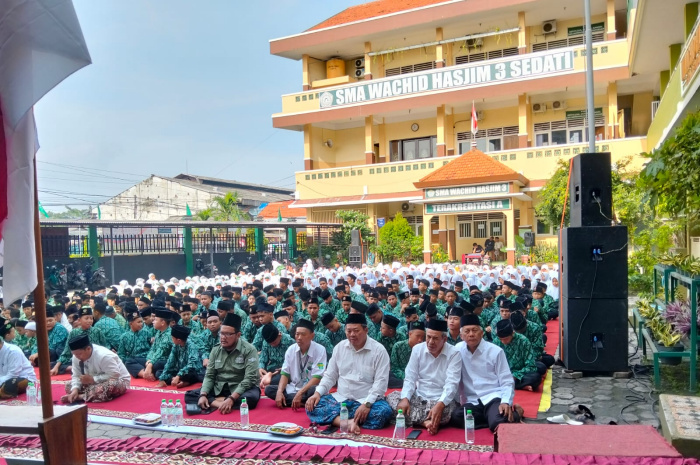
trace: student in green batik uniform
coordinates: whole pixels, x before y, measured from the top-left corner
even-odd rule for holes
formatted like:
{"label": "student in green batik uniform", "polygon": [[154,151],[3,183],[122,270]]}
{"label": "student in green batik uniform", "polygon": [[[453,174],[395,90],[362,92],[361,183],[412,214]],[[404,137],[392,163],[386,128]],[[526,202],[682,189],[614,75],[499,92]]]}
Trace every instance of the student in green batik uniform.
{"label": "student in green batik uniform", "polygon": [[325,327],[325,335],[331,343],[334,348],[338,343],[347,338],[345,332],[345,325],[339,322],[336,317],[331,314],[325,314],[321,320]]}
{"label": "student in green batik uniform", "polygon": [[509,319],[511,314],[511,308],[510,308],[513,303],[509,300],[504,297],[500,299],[499,306],[499,313],[492,319],[487,328],[485,328],[486,333],[494,339],[495,339],[495,330],[496,324],[500,321],[504,319]]}
{"label": "student in green batik uniform", "polygon": [[250,309],[249,319],[245,324],[242,333],[241,337],[248,342],[252,343],[254,339],[257,332],[261,325],[260,320],[260,315],[257,310],[257,305],[253,305]]}
{"label": "student in green batik uniform", "polygon": [[385,347],[387,354],[391,354],[394,344],[400,341],[405,340],[406,336],[401,333],[397,333],[396,329],[399,324],[399,319],[392,315],[384,315],[382,321],[380,329],[380,335],[377,341]]}
{"label": "student in green batik uniform", "polygon": [[492,294],[488,293],[483,293],[484,300],[484,304],[483,309],[479,317],[483,327],[485,328],[495,316],[499,311],[498,303],[493,298]]}
{"label": "student in green batik uniform", "polygon": [[[325,329],[323,325],[322,320],[320,313],[320,307],[316,300],[312,296],[307,303],[306,314],[303,318],[311,321],[314,326],[314,333],[321,332]],[[331,312],[325,313],[333,315],[335,314]]]}
{"label": "student in green batik uniform", "polygon": [[512,302],[514,302],[517,297],[517,293],[516,289],[520,287],[508,280],[505,280],[502,286],[502,293],[506,298]]}
{"label": "student in green batik uniform", "polygon": [[24,301],[21,306],[21,310],[19,318],[22,321],[30,321],[30,317],[32,316],[33,312],[33,303],[29,301]]}
{"label": "student in green batik uniform", "polygon": [[[26,351],[24,351],[25,357],[29,357],[32,353],[36,353],[38,350],[37,346],[36,329],[36,322],[32,321],[27,321],[25,328],[25,334],[27,339],[26,346]],[[11,336],[11,332],[9,335]]]}
{"label": "student in green batik uniform", "polygon": [[206,322],[206,328],[197,337],[196,341],[200,348],[200,352],[202,359],[202,365],[206,368],[208,364],[211,351],[218,344],[220,339],[219,337],[221,322],[218,312],[214,310],[210,310]]}
{"label": "student in green batik uniform", "polygon": [[353,300],[348,296],[343,296],[341,300],[341,309],[336,312],[335,317],[341,323],[345,323],[347,320],[347,315],[349,315]]}
{"label": "student in green batik uniform", "polygon": [[143,331],[145,331],[148,336],[150,345],[152,344],[155,337],[155,330],[153,326],[153,317],[154,319],[153,311],[151,307],[146,307],[146,308],[139,310],[140,314],[144,321]]}
{"label": "student in green batik uniform", "polygon": [[[63,352],[68,340],[68,331],[63,326],[56,322],[54,310],[55,307],[51,306],[47,306],[46,311],[46,322],[48,334],[49,352],[49,358],[52,366]],[[33,344],[30,352],[29,361],[36,366],[39,363],[36,343]]]}
{"label": "student in green batik uniform", "polygon": [[553,356],[545,353],[545,344],[543,340],[543,334],[541,328],[537,325],[531,322],[527,321],[521,312],[515,312],[511,314],[511,322],[516,332],[521,334],[527,338],[531,345],[535,359],[538,372],[542,375],[546,374],[547,369],[553,365],[555,361]]}
{"label": "student in green batik uniform", "polygon": [[160,376],[173,348],[170,325],[170,321],[175,317],[175,313],[164,308],[155,307],[154,310],[155,315],[153,324],[156,331],[153,344],[147,355],[145,364],[135,363],[127,365],[127,368],[130,373],[136,372],[138,376],[150,381],[156,381]]}
{"label": "student in green batik uniform", "polygon": [[261,330],[264,339],[263,348],[259,355],[258,363],[261,379],[261,389],[263,390],[270,384],[279,385],[280,371],[285,359],[285,354],[288,348],[296,342],[287,334],[281,332],[272,324],[265,324]]}
{"label": "student in green batik uniform", "polygon": [[255,409],[260,398],[258,355],[255,347],[241,338],[241,317],[228,313],[225,318],[220,331],[221,343],[214,347],[210,355],[210,361],[206,371],[198,402],[199,407],[207,410],[210,406],[219,409],[220,413],[227,414],[240,406],[242,398],[245,398],[250,409]]}
{"label": "student in green batik uniform", "polygon": [[532,310],[536,312],[539,317],[542,324],[546,326],[546,325],[549,320],[548,309],[550,304],[554,301],[551,296],[547,295],[546,292],[547,286],[543,283],[538,283],[532,294],[533,301],[532,302]]}
{"label": "student in green batik uniform", "polygon": [[409,306],[404,309],[404,313],[403,318],[400,323],[396,331],[402,334],[406,337],[408,336],[408,328],[411,323],[420,321],[418,316],[416,307],[412,306]]}
{"label": "student in green batik uniform", "polygon": [[408,364],[411,355],[411,351],[414,346],[425,341],[426,332],[424,324],[420,322],[411,322],[409,328],[408,339],[397,342],[392,349],[390,364],[390,373],[388,385],[388,389],[402,388],[405,375],[405,369]]}
{"label": "student in green batik uniform", "polygon": [[[184,302],[181,306],[179,311],[180,317],[178,325],[184,326],[190,329],[190,331],[193,336],[198,336],[203,330],[202,322],[192,319],[192,311],[190,303]],[[178,305],[176,304],[174,308]]]}
{"label": "student in green batik uniform", "polygon": [[531,345],[527,338],[521,334],[514,332],[513,326],[510,319],[505,319],[498,322],[496,326],[496,336],[493,342],[504,350],[510,369],[515,381],[515,389],[520,389],[530,391],[537,390],[541,382],[542,376],[537,370],[534,353]]}
{"label": "student in green batik uniform", "polygon": [[396,293],[391,290],[388,294],[387,303],[381,310],[383,314],[390,314],[398,318],[401,314],[401,304],[398,299]]}
{"label": "student in green batik uniform", "polygon": [[[126,314],[129,325],[129,329],[126,333],[122,335],[119,348],[117,353],[124,364],[128,367],[132,359],[138,360],[140,365],[145,365],[147,356],[151,346],[148,335],[143,329],[143,319],[138,311],[135,307],[132,309],[127,308]],[[133,377],[137,377],[138,373],[130,373]]]}
{"label": "student in green batik uniform", "polygon": [[448,290],[441,286],[438,292],[437,302],[435,303],[438,313],[443,317],[445,317],[446,312],[448,305],[447,301],[445,300],[446,294]]}
{"label": "student in green batik uniform", "polygon": [[123,302],[122,304],[114,306],[116,313],[114,320],[119,324],[123,331],[128,331],[129,327],[128,323],[124,316],[123,317],[121,313],[120,315],[120,311],[123,312],[123,307],[121,307],[125,304]]}
{"label": "student in green batik uniform", "polygon": [[335,299],[337,290],[329,286],[328,285],[327,279],[323,277],[322,277],[320,278],[319,279],[319,287],[321,290],[321,292],[328,290]]}
{"label": "student in green batik uniform", "polygon": [[[92,344],[100,345],[107,348],[107,343],[101,331],[97,328],[93,327],[93,321],[94,323],[92,308],[88,306],[80,308],[79,315],[79,326],[73,329],[69,334],[67,341],[86,332]],[[72,353],[68,344],[66,344],[64,349],[51,371],[52,376],[68,372],[72,366]]]}
{"label": "student in green batik uniform", "polygon": [[333,298],[333,297],[328,290],[322,292],[320,296],[323,302],[320,305],[319,315],[322,316],[327,313],[335,315],[340,311],[342,311],[342,307],[339,300]]}
{"label": "student in green batik uniform", "polygon": [[118,349],[123,331],[117,322],[112,318],[105,314],[114,312],[113,307],[109,307],[103,302],[97,301],[94,305],[93,311],[94,321],[95,319],[94,327],[99,329],[102,333],[106,341],[105,347],[111,350],[115,351]]}
{"label": "student in green batik uniform", "polygon": [[19,347],[25,354],[29,351],[30,345],[31,340],[27,337],[25,328],[28,322],[29,321],[23,320],[17,320],[15,328],[15,338],[11,341],[5,341],[11,343]]}
{"label": "student in green batik uniform", "polygon": [[293,293],[289,292],[291,296],[285,300],[284,300],[282,304],[283,310],[287,312],[290,323],[292,326],[296,325],[301,317],[301,315],[297,312],[297,308],[296,303],[294,300]]}
{"label": "student in green batik uniform", "polygon": [[[381,328],[382,322],[384,315],[382,311],[377,304],[373,304],[366,307],[366,314],[368,321],[368,336],[373,339],[378,341],[381,335]],[[353,301],[353,309],[355,304]]]}
{"label": "student in green batik uniform", "polygon": [[190,328],[180,325],[176,325],[171,328],[171,336],[173,347],[170,353],[167,361],[159,378],[159,382],[156,387],[162,387],[170,385],[181,388],[203,381],[204,369],[202,364],[200,350],[196,342],[189,339],[191,331]]}
{"label": "student in green batik uniform", "polygon": [[334,346],[330,340],[325,334],[321,332],[317,333],[315,331],[313,341],[322,346],[326,350],[327,360],[329,360],[332,356]]}
{"label": "student in green batik uniform", "polygon": [[[453,346],[462,341],[460,336],[461,328],[461,318],[465,312],[461,305],[449,308],[447,312],[447,343]],[[471,304],[466,300],[461,301],[471,306]]]}
{"label": "student in green batik uniform", "polygon": [[253,340],[253,346],[260,351],[263,349],[263,343],[264,339],[262,333],[262,329],[266,324],[271,323],[277,327],[280,332],[286,334],[287,332],[285,327],[274,319],[273,306],[265,302],[261,302],[256,306],[260,317],[261,326],[257,331]]}

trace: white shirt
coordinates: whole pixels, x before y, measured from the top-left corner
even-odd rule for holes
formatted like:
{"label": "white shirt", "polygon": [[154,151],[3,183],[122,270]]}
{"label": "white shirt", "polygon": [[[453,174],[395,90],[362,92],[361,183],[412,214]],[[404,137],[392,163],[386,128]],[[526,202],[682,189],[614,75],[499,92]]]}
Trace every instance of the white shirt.
{"label": "white shirt", "polygon": [[373,403],[384,397],[387,388],[390,368],[390,358],[385,348],[379,343],[368,336],[365,345],[360,349],[356,351],[349,340],[343,340],[335,347],[326,371],[316,391],[322,396],[329,392],[337,381],[338,390],[332,394],[336,401],[352,400],[362,403],[368,402]]}
{"label": "white shirt", "polygon": [[98,345],[93,344],[93,352],[90,358],[83,363],[83,370],[80,366],[81,362],[74,355],[72,358],[72,374],[71,389],[79,389],[83,386],[79,377],[83,374],[91,375],[96,383],[100,383],[105,382],[111,379],[121,379],[130,385],[130,375],[125,366],[116,353],[106,348]]}
{"label": "white shirt", "polygon": [[36,377],[34,369],[20,348],[16,345],[4,342],[0,347],[0,386],[9,379],[16,378],[24,378],[36,383]]}
{"label": "white shirt", "polygon": [[459,385],[460,400],[462,404],[468,403],[477,404],[480,399],[484,406],[496,398],[500,398],[502,403],[512,404],[514,393],[514,380],[504,352],[501,348],[483,339],[472,354],[464,341],[460,342],[454,347],[459,351],[462,364],[460,387]]}
{"label": "white shirt", "polygon": [[286,394],[295,394],[300,390],[313,378],[321,379],[326,368],[327,362],[327,356],[325,348],[321,345],[311,340],[311,344],[306,354],[302,354],[298,344],[294,344],[288,348],[285,354],[285,359],[281,371],[282,374],[287,375],[289,381],[286,387]]}
{"label": "white shirt", "polygon": [[447,405],[454,399],[458,391],[461,371],[461,360],[459,351],[446,342],[440,354],[436,358],[429,353],[426,341],[413,347],[409,361],[405,371],[405,377],[401,397],[410,399],[414,393],[426,400],[437,400]]}
{"label": "white shirt", "polygon": [[71,324],[68,320],[65,313],[62,313],[60,324],[67,330],[70,335],[70,331],[71,332],[73,328]]}

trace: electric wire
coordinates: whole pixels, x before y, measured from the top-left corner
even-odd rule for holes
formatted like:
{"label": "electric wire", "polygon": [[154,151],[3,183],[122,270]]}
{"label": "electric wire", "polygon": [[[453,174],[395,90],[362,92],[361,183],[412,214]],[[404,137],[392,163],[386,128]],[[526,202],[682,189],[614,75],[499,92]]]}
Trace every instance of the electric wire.
{"label": "electric wire", "polygon": [[594,343],[594,346],[596,350],[596,355],[593,361],[585,361],[580,357],[579,352],[579,342],[582,331],[583,326],[585,322],[588,318],[592,305],[592,301],[596,282],[598,267],[598,261],[596,258],[596,254],[594,254],[595,270],[589,300],[588,308],[586,313],[580,324],[578,334],[575,343],[575,351],[577,359],[582,363],[587,364],[594,364],[598,359],[599,354],[598,345]]}

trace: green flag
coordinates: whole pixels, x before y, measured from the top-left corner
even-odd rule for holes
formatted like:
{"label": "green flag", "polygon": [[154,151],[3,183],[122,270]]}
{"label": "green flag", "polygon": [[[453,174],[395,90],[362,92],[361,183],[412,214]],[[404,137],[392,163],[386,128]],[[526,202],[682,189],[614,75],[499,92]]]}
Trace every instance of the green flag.
{"label": "green flag", "polygon": [[186,216],[191,217],[192,215],[192,213],[188,204],[186,202]]}
{"label": "green flag", "polygon": [[40,214],[42,214],[45,218],[49,218],[49,214],[47,212],[43,207],[40,201],[38,203],[38,207]]}
{"label": "green flag", "polygon": [[279,206],[278,209],[278,221],[281,222],[283,221],[281,212],[281,208]]}
{"label": "green flag", "polygon": [[99,204],[97,207],[97,212],[98,220],[101,220],[101,210]]}

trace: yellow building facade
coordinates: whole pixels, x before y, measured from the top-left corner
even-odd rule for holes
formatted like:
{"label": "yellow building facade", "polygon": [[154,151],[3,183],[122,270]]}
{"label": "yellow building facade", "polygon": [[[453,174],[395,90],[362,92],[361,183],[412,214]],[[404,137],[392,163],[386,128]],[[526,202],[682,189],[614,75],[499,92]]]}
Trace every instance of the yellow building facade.
{"label": "yellow building facade", "polygon": [[[303,132],[304,170],[296,173],[296,207],[306,208],[309,221],[336,222],[335,211],[349,208],[367,213],[374,231],[400,211],[424,238],[424,260],[430,261],[432,248],[440,244],[454,260],[492,236],[499,236],[507,249],[508,262],[514,262],[515,236],[529,230],[535,232],[538,241],[555,241],[555,228],[536,219],[534,211],[539,191],[556,169],[559,162],[587,150],[587,117],[585,109],[585,57],[583,3],[554,0],[503,0],[496,2],[425,0],[380,0],[349,8],[302,33],[269,41],[272,55],[301,61],[300,91],[282,96],[281,112],[272,115],[273,127]],[[675,0],[592,0],[594,83],[596,152],[611,152],[613,163],[632,156],[632,167],[640,168],[645,161],[639,154],[657,147],[682,116],[681,103],[690,108],[695,94],[694,66],[689,48],[697,46],[698,3]],[[472,106],[477,111],[477,133],[472,133]]]}

